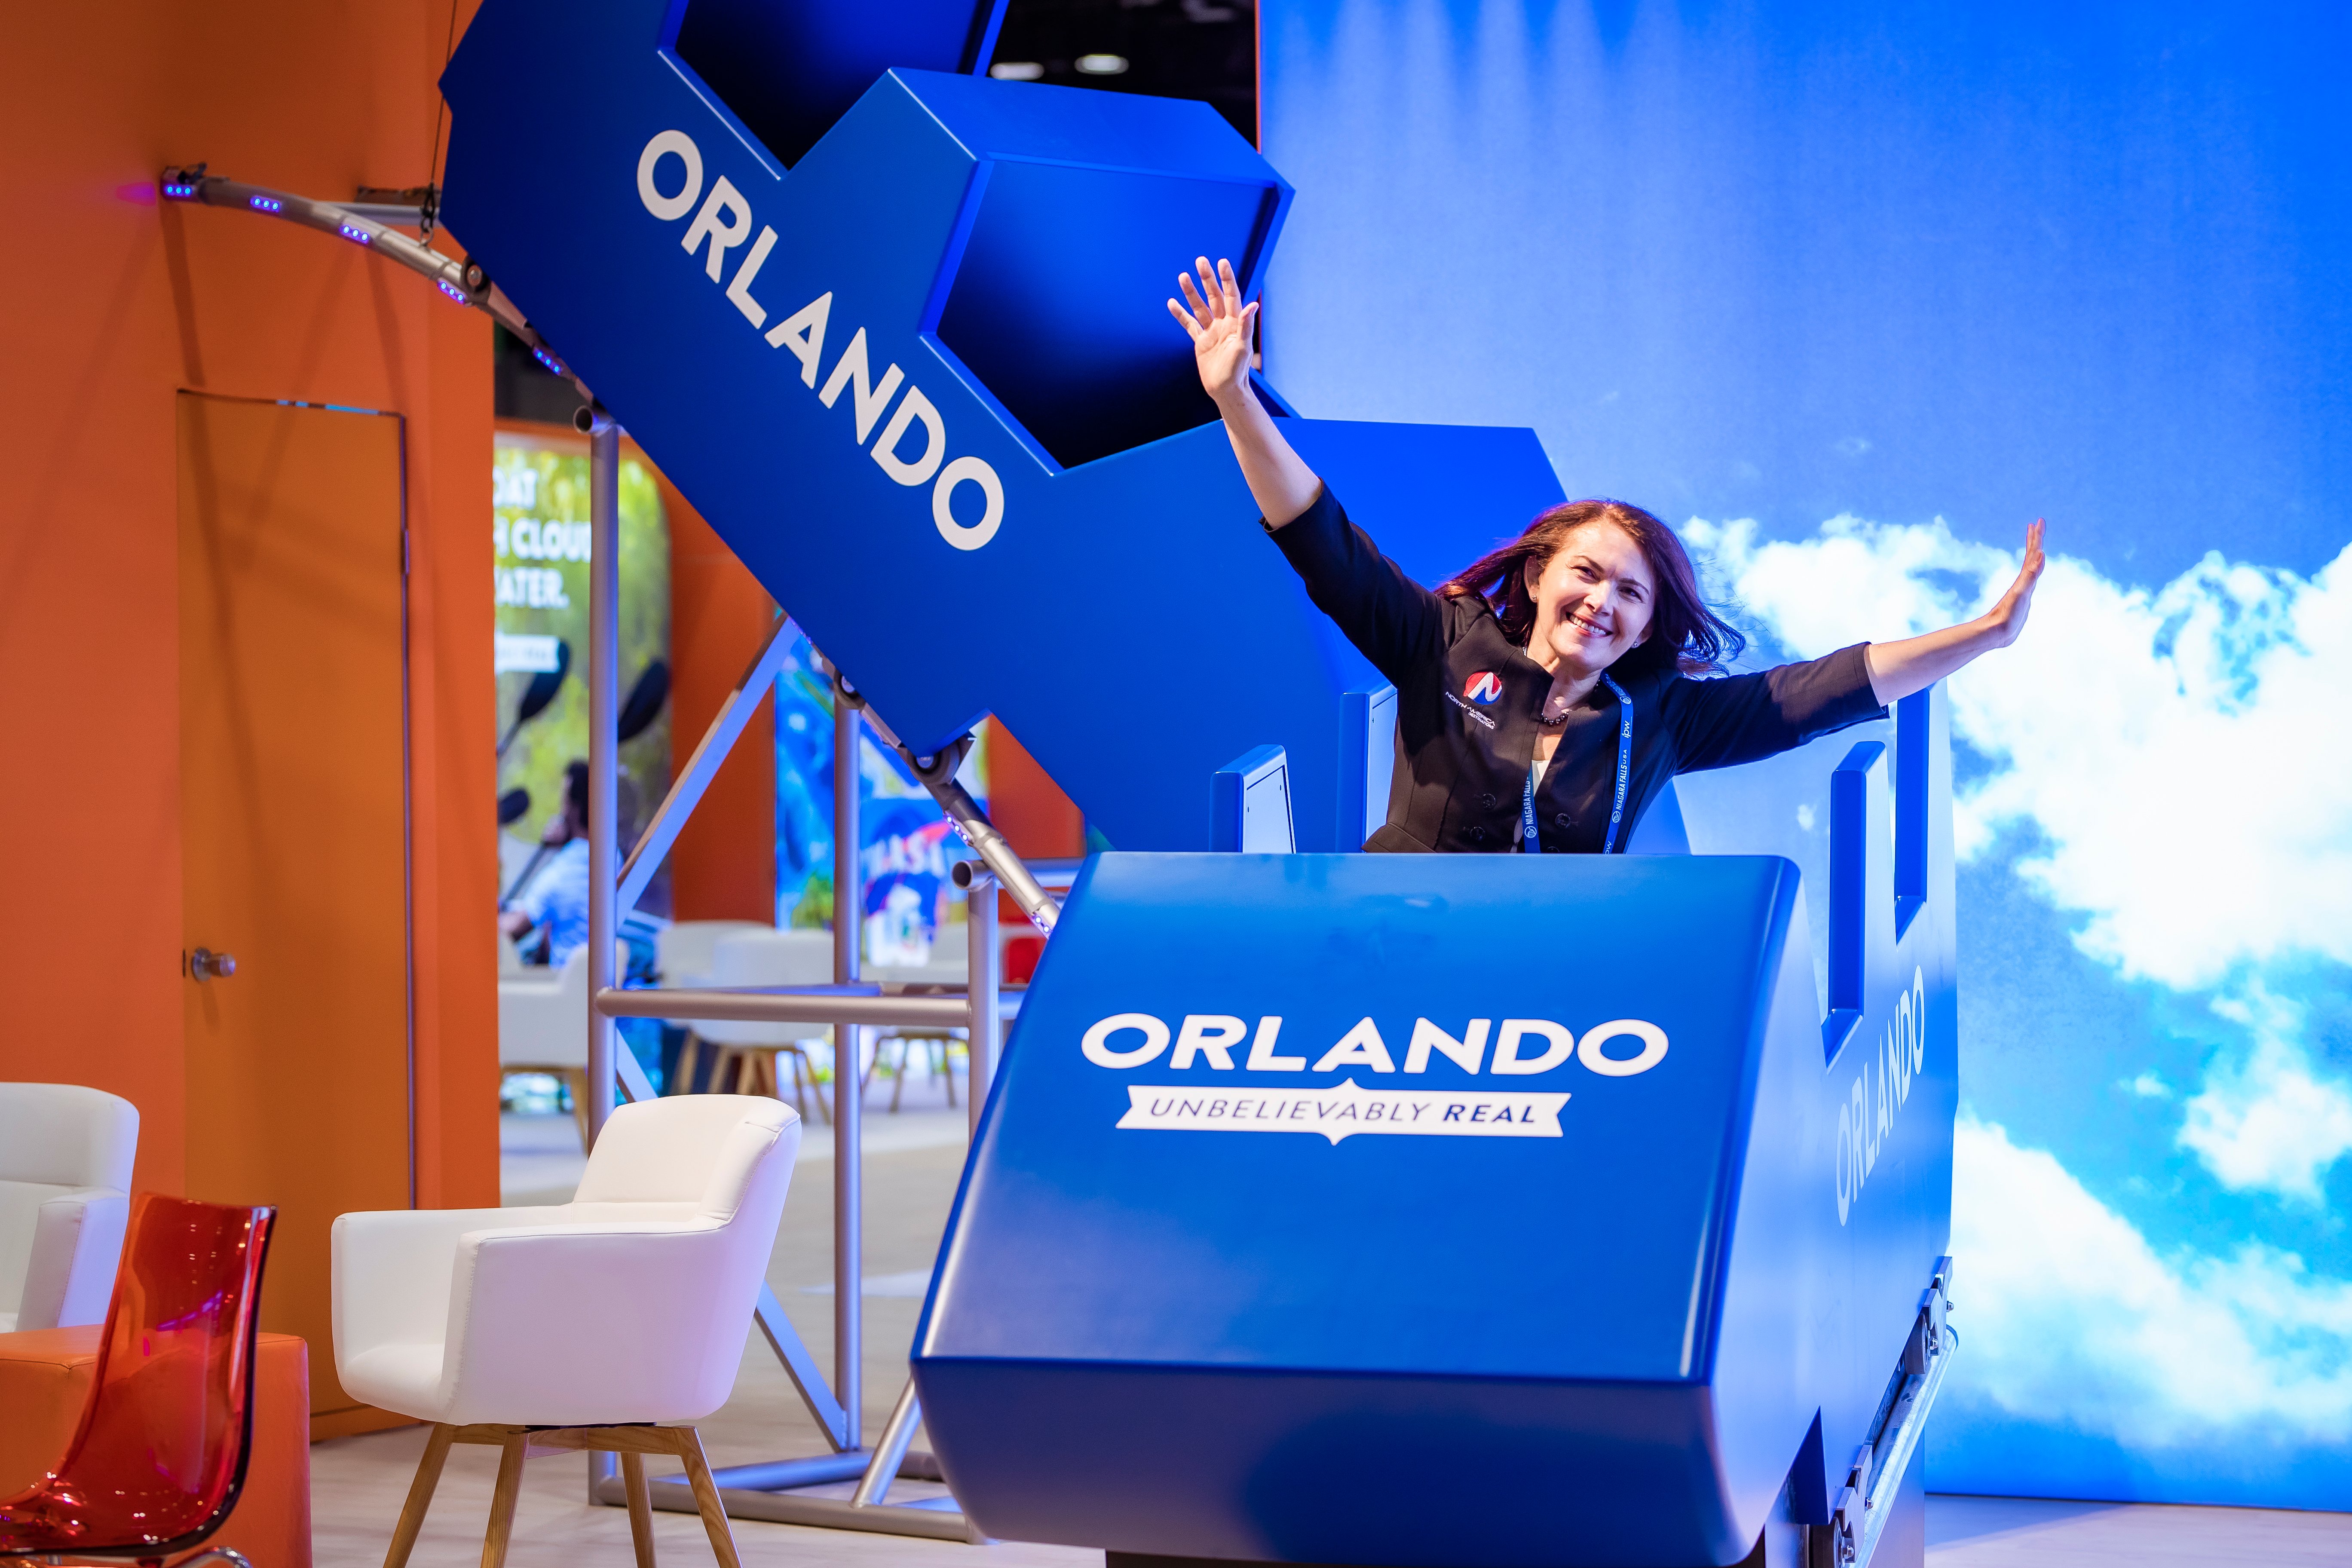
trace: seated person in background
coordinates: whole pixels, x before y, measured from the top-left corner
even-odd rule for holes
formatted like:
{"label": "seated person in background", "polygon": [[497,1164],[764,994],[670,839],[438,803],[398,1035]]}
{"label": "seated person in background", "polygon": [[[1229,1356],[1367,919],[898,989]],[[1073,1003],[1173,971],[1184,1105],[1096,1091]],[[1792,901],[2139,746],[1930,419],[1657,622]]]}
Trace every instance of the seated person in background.
{"label": "seated person in background", "polygon": [[560,969],[587,940],[589,771],[586,762],[576,760],[566,765],[563,804],[543,832],[541,851],[499,914],[499,929],[520,943],[525,935],[540,925],[546,927],[548,964]]}

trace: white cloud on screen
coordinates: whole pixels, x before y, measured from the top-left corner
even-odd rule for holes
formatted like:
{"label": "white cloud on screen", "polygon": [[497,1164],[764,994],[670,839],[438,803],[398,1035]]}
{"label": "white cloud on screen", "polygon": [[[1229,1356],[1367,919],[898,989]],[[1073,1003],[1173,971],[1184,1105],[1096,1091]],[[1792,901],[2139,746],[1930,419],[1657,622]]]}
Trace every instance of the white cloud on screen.
{"label": "white cloud on screen", "polygon": [[2179,1142],[2193,1151],[2223,1185],[2232,1190],[2270,1190],[2307,1204],[2323,1202],[2322,1179],[2334,1162],[2352,1148],[2352,1095],[2342,1082],[2317,1079],[2300,1043],[2303,1009],[2255,982],[2241,995],[2217,1000],[2215,1011],[2245,1026],[2255,1041],[2251,1055],[2221,1058],[2209,1067],[2201,1091],[2188,1101]]}
{"label": "white cloud on screen", "polygon": [[[2116,584],[2082,562],[2053,555],[2021,642],[1972,665],[1951,680],[1956,732],[2000,765],[1958,805],[1962,854],[1979,852],[2003,826],[2039,827],[2046,847],[2018,868],[2059,907],[2086,913],[2082,947],[2124,972],[2186,989],[2215,986],[2237,965],[2307,952],[2352,964],[2352,725],[2345,724],[2341,671],[2352,664],[2352,548],[2313,578],[2229,563],[2214,553],[2156,593]],[[1724,585],[1788,647],[1811,658],[1854,641],[1895,637],[1950,624],[1991,604],[2014,574],[2016,555],[1954,538],[1943,523],[1887,527],[1839,516],[1808,542],[1758,543],[1753,522],[1688,523],[1685,537],[1713,558]]]}
{"label": "white cloud on screen", "polygon": [[[2117,584],[2084,562],[2053,554],[2021,640],[1971,665],[1950,680],[1954,731],[1996,767],[1954,806],[1961,856],[1983,852],[2007,826],[2038,831],[2016,873],[2055,907],[2084,915],[2077,944],[2126,975],[2194,992],[2227,987],[2215,1010],[2247,1029],[2247,1046],[2218,1053],[2185,1109],[2179,1138],[2227,1188],[2316,1203],[2327,1170],[2352,1148],[2352,1089],[2315,1070],[2302,1040],[2300,1010],[2263,989],[2263,971],[2306,956],[2352,964],[2352,726],[2343,722],[2339,671],[2352,657],[2352,547],[2312,578],[2226,561],[2216,552],[2156,592]],[[1841,515],[1808,541],[1759,542],[1753,521],[1688,522],[1684,536],[1710,559],[1710,587],[1735,599],[1784,646],[1802,656],[1948,626],[1991,605],[2014,577],[2016,554],[1955,538],[1942,522],[1887,527]]]}
{"label": "white cloud on screen", "polygon": [[2145,1448],[2226,1441],[2235,1433],[2330,1445],[2352,1439],[2352,1283],[2314,1275],[2297,1256],[2251,1244],[2231,1256],[2160,1255],[2129,1222],[2099,1202],[2048,1152],[2015,1146],[2002,1127],[1962,1115],[1956,1140],[1952,1252],[1961,1262],[1953,1319],[1966,1352],[1955,1364],[1955,1394],[2024,1419],[2068,1425]]}

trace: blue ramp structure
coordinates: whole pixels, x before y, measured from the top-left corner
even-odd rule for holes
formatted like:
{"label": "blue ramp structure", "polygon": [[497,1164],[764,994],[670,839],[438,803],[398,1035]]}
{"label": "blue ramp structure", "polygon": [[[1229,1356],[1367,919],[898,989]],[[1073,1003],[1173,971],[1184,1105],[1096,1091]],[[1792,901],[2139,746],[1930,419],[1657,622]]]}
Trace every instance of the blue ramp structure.
{"label": "blue ramp structure", "polygon": [[1846,1532],[1862,1562],[1901,1515],[1880,1563],[1919,1562],[1916,1424],[1951,1342],[1940,1321],[1957,1093],[1948,752],[1939,697],[1923,693],[1885,721],[1819,742],[1770,765],[1697,780],[1683,808],[1694,838],[1775,840],[1786,853],[1598,857],[1103,855],[1076,885],[1024,1006],[952,1218],[913,1359],[932,1445],[968,1515],[988,1533],[1161,1557],[1483,1568],[1802,1562],[1799,1526]]}
{"label": "blue ramp structure", "polygon": [[[1349,697],[1380,685],[1265,539],[1184,336],[1160,305],[1195,255],[1229,256],[1254,296],[1292,195],[1279,175],[1206,104],[1010,82],[914,65],[955,63],[971,8],[755,5],[738,0],[488,0],[470,26],[443,80],[453,111],[444,216],[479,264],[917,754],[940,752],[986,713],[997,714],[1114,843],[1129,849],[1208,849],[1213,773],[1261,744],[1286,751],[1299,847],[1355,850],[1361,843],[1362,764],[1343,777]],[[1289,437],[1388,550],[1417,572],[1444,574],[1564,496],[1531,430],[1287,420]],[[838,99],[860,62],[882,73],[819,135],[808,116]],[[887,19],[886,45],[863,44],[856,17]],[[530,83],[562,83],[562,113]]]}

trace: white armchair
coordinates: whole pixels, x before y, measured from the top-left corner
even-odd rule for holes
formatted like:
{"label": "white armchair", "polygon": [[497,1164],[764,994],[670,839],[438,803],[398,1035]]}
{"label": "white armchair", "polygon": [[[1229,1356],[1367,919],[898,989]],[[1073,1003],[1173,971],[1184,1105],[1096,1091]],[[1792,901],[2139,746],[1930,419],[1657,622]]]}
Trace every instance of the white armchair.
{"label": "white armchair", "polygon": [[710,985],[716,944],[722,939],[742,932],[773,931],[771,923],[734,920],[677,921],[658,931],[656,938],[656,964],[662,986],[697,988]]}
{"label": "white armchair", "polygon": [[545,1072],[562,1079],[569,1089],[584,1146],[586,1137],[587,991],[586,949],[574,952],[560,971],[538,968],[499,974],[499,1060],[503,1071]]}
{"label": "white armchair", "polygon": [[107,1313],[127,1221],[139,1124],[138,1110],[127,1100],[95,1089],[48,1083],[0,1083],[0,1332],[100,1323]]}
{"label": "white armchair", "polygon": [[683,1459],[717,1557],[730,1568],[737,1558],[694,1426],[729,1397],[776,1233],[801,1133],[793,1110],[763,1096],[681,1096],[618,1108],[593,1148],[573,1203],[546,1207],[344,1214],[331,1232],[335,1366],[344,1389],[362,1400],[435,1425],[385,1566],[403,1568],[451,1444],[485,1443],[503,1449],[484,1564],[499,1568],[526,1447],[620,1451],[640,1562],[651,1563],[650,1510],[641,1456],[667,1452]]}
{"label": "white armchair", "polygon": [[[712,1090],[782,1095],[777,1059],[781,1055],[789,1065],[795,1103],[806,1113],[808,1091],[814,1089],[814,1068],[808,1056],[808,1044],[829,1037],[829,1026],[814,1023],[698,1020],[692,1025],[688,1052],[680,1054],[679,1074],[690,1083],[699,1054],[707,1048],[716,1052],[708,1082]],[[833,973],[833,938],[823,931],[749,926],[719,933],[709,945],[707,984],[719,989],[830,984]],[[820,1121],[829,1117],[821,1093],[814,1100]]]}

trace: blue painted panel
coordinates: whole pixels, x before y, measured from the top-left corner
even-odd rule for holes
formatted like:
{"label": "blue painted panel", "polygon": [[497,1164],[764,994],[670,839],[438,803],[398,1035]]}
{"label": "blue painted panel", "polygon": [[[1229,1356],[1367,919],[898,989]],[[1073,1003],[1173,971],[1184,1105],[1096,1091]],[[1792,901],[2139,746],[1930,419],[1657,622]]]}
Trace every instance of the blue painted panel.
{"label": "blue painted panel", "polygon": [[1195,250],[1231,258],[1245,279],[1267,237],[1283,193],[1271,180],[1207,180],[1001,158],[990,169],[937,331],[939,338],[1059,465],[1069,467],[1214,421],[1217,410],[1201,386],[1189,341],[1166,316],[1139,308],[1175,291],[1174,273]]}
{"label": "blue painted panel", "polygon": [[1627,840],[1626,853],[1634,855],[1690,854],[1690,844],[1675,786],[1670,780],[1640,818]]}
{"label": "blue painted panel", "polygon": [[790,167],[886,69],[898,66],[949,71],[986,69],[1007,0],[894,0],[887,6],[827,4],[823,0],[680,0],[671,16],[672,52],[771,153],[779,166]]}
{"label": "blue painted panel", "polygon": [[[783,605],[919,750],[940,746],[994,711],[1115,843],[1135,848],[1205,849],[1212,772],[1251,745],[1280,744],[1289,758],[1300,846],[1334,847],[1343,700],[1370,671],[1316,610],[1261,531],[1221,429],[1190,427],[1173,374],[1185,342],[1160,303],[1197,248],[1231,245],[1254,284],[1277,234],[1289,187],[1206,105],[907,69],[879,79],[786,174],[660,51],[661,0],[491,0],[476,16],[444,79],[454,114],[444,215],[449,226]],[[1386,545],[1420,573],[1442,577],[1561,495],[1540,447],[1527,431],[1295,421],[1294,438]],[[1051,299],[1015,291],[1022,258],[1104,272],[1066,321]],[[1054,374],[1033,375],[974,320],[992,307],[1029,312]],[[557,117],[511,89],[517,79],[563,79],[575,111]],[[1200,243],[1169,228],[1173,191]],[[1001,228],[990,205],[999,188],[1014,197]],[[1141,441],[1064,468],[1118,439]],[[675,132],[694,155],[656,145]]]}

